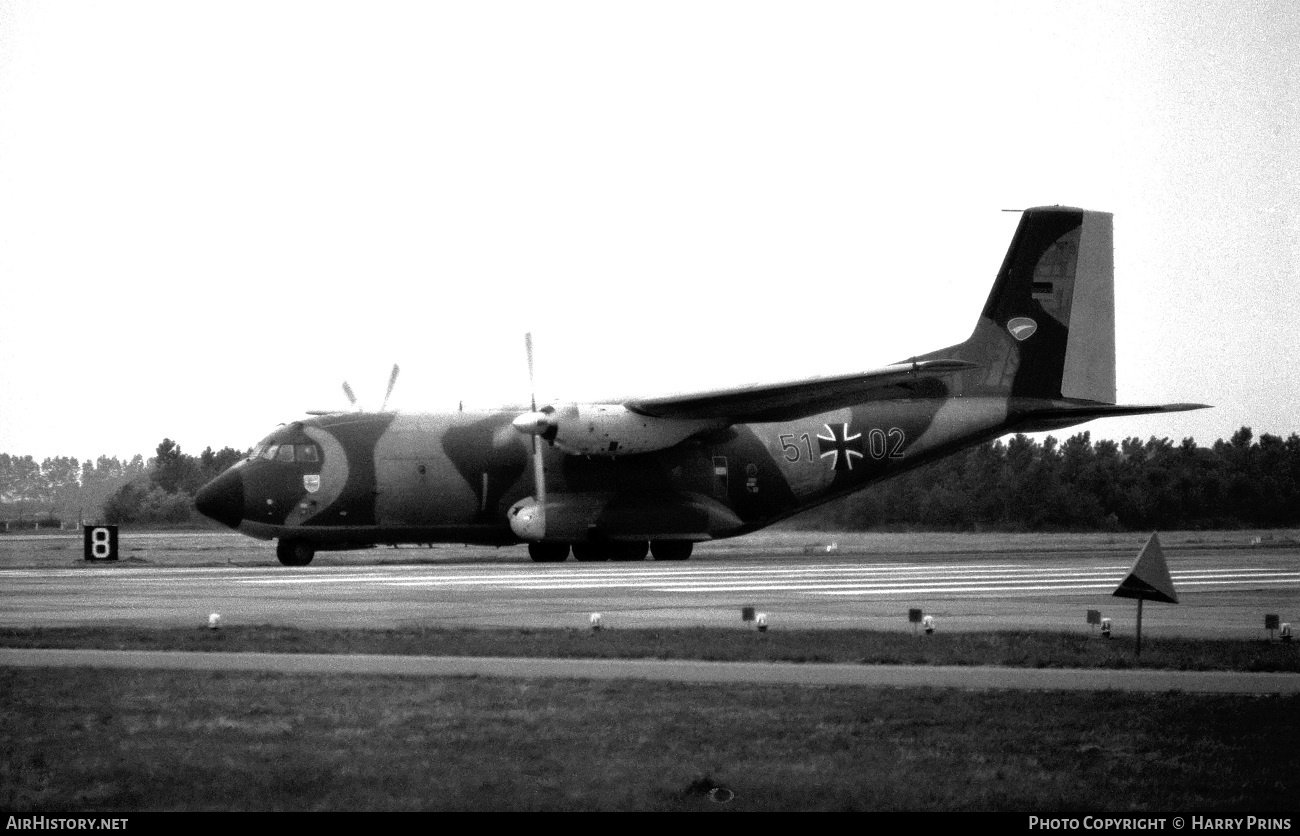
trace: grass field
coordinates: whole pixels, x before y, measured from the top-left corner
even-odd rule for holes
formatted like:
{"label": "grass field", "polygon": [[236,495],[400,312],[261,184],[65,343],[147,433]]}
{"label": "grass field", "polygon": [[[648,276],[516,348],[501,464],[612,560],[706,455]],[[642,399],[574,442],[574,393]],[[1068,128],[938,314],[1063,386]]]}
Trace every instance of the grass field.
{"label": "grass field", "polygon": [[[931,689],[717,685],[621,681],[533,680],[16,668],[0,668],[0,808],[17,812],[180,810],[598,810],[693,811],[863,810],[1144,811],[1288,811],[1300,795],[1300,698],[1182,694],[989,692]],[[1121,668],[1139,667],[1130,638],[1107,641],[1085,633],[898,633],[690,628],[646,630],[317,630],[241,625],[220,629],[56,628],[0,630],[0,646],[431,655],[522,656]],[[1277,642],[1147,639],[1139,666],[1180,670],[1300,671],[1300,647]],[[900,555],[1042,547],[1042,538],[880,535],[841,540],[842,550]],[[187,564],[200,554],[170,556],[171,542],[162,535],[141,545],[140,562]],[[1064,534],[1051,540],[1053,548],[1129,548],[1129,534],[1112,542]],[[436,549],[374,552],[382,560],[447,559]],[[49,566],[74,558],[55,551],[15,554],[16,561]],[[813,535],[774,537],[772,547],[805,553]],[[1201,535],[1187,535],[1180,546],[1199,549]],[[266,561],[252,550],[240,560]]]}
{"label": "grass field", "polygon": [[531,681],[76,670],[0,669],[0,693],[6,709],[0,721],[0,808],[13,811],[256,810],[777,810],[1262,811],[1294,809],[1300,740],[1297,698],[1098,693],[968,692],[953,690],[725,686],[635,682]]}
{"label": "grass field", "polygon": [[[1,808],[18,811],[249,810],[760,810],[1264,811],[1293,809],[1300,763],[1300,698],[1100,693],[970,692],[960,690],[683,684],[655,682],[436,678],[61,669],[0,669]],[[930,637],[856,632],[608,631],[450,630],[320,631],[251,627],[205,630],[4,630],[0,645],[172,649],[187,650],[733,659],[832,662],[1132,667],[1131,645],[1074,635],[1004,634]],[[1143,655],[1143,667],[1295,670],[1295,649],[1278,643],[1153,642]]]}

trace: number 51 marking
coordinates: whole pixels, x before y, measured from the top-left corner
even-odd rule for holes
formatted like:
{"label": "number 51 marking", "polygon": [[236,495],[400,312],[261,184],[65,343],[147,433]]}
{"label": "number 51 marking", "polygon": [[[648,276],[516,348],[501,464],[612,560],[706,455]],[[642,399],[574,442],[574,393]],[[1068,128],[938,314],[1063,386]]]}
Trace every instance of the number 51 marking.
{"label": "number 51 marking", "polygon": [[[788,434],[783,434],[779,437],[784,451],[783,455],[786,461],[791,462],[795,462],[800,460],[803,452],[794,441],[796,435],[792,433]],[[799,438],[803,443],[806,449],[808,460],[813,461],[813,455],[809,433],[803,433]]]}

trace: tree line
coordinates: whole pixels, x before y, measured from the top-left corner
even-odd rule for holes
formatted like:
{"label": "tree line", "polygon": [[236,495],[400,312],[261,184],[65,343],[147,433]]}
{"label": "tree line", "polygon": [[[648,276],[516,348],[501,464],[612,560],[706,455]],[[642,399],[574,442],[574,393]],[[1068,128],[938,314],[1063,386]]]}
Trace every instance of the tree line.
{"label": "tree line", "polygon": [[19,456],[0,452],[0,518],[9,528],[50,527],[81,521],[111,523],[182,523],[194,521],[193,496],[200,486],[248,454],[229,447],[214,452],[210,446],[197,457],[185,454],[176,442],[165,438],[149,460],[138,454],[126,462],[107,456],[81,462],[73,457],[49,457],[38,463],[31,455]]}
{"label": "tree line", "polygon": [[[927,465],[799,516],[791,524],[804,528],[863,530],[894,527],[951,530],[1150,530],[1300,527],[1300,434],[1283,438],[1242,427],[1229,439],[1204,448],[1188,437],[1178,445],[1167,438],[1092,441],[1087,431],[1060,442],[1051,435],[1040,441],[1022,434],[990,442]],[[95,521],[110,523],[185,523],[199,520],[192,499],[199,487],[248,454],[229,447],[191,457],[172,439],[163,439],[150,460],[138,455],[126,463],[102,455],[94,462],[59,456],[38,463],[30,456],[0,455],[0,520]]]}
{"label": "tree line", "polygon": [[860,530],[888,527],[952,530],[1065,531],[1300,527],[1300,434],[1283,438],[1265,433],[1256,440],[1250,427],[1242,427],[1229,439],[1204,448],[1188,437],[1177,445],[1167,438],[1092,441],[1087,431],[1060,442],[1050,435],[1041,442],[1024,435],[994,441],[924,466],[813,511],[795,523],[798,527]]}

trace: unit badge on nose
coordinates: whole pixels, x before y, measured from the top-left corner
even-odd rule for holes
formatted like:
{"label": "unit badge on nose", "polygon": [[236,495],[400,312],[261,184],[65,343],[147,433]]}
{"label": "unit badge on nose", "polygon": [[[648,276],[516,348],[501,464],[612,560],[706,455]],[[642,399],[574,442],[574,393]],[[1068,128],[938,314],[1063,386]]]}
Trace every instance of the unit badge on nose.
{"label": "unit badge on nose", "polygon": [[320,476],[318,475],[303,475],[303,485],[305,490],[310,493],[316,493],[320,487]]}

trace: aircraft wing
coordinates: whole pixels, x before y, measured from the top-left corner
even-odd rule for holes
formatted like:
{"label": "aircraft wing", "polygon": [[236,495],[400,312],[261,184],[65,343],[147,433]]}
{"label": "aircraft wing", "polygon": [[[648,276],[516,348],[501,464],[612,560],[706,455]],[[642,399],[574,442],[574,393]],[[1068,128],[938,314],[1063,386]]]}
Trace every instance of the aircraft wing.
{"label": "aircraft wing", "polygon": [[895,364],[878,369],[837,376],[814,378],[784,383],[760,384],[696,394],[674,395],[629,400],[623,404],[630,411],[650,417],[672,419],[725,419],[733,423],[784,421],[873,400],[908,399],[942,393],[941,379],[956,372],[977,367],[974,363],[948,359],[938,359]]}

